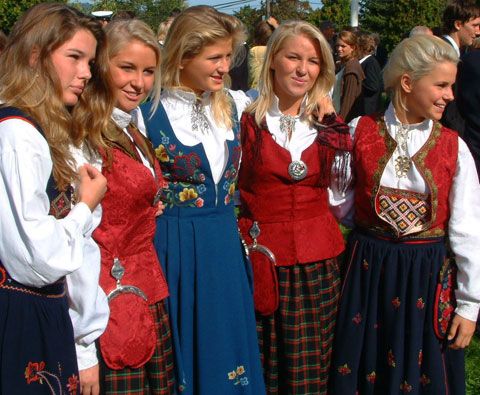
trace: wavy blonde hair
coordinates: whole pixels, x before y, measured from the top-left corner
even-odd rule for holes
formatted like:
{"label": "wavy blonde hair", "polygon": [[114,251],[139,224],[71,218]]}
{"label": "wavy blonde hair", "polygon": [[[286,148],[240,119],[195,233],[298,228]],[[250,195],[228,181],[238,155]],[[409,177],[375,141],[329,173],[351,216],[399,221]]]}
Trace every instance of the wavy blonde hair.
{"label": "wavy blonde hair", "polygon": [[[53,175],[59,189],[64,191],[76,177],[74,162],[68,146],[82,139],[72,129],[72,118],[68,108],[64,104],[62,87],[51,58],[52,52],[69,40],[80,30],[90,31],[97,41],[97,46],[102,45],[105,37],[99,22],[64,4],[48,3],[41,3],[27,10],[14,26],[6,47],[0,58],[0,97],[6,105],[18,108],[34,119],[42,129],[49,146],[53,163]],[[35,62],[31,62],[33,54],[39,55]]]}
{"label": "wavy blonde hair", "polygon": [[[90,85],[90,89],[86,90],[83,96],[85,102],[90,104],[90,113],[83,113],[83,122],[78,123],[87,135],[89,145],[95,149],[101,149],[105,154],[108,167],[111,163],[111,143],[117,143],[121,146],[125,146],[125,137],[123,131],[119,129],[111,118],[112,112],[116,102],[114,93],[112,88],[114,83],[111,76],[109,64],[111,59],[115,56],[132,41],[137,41],[152,49],[156,57],[156,67],[154,73],[155,77],[154,84],[148,95],[152,100],[152,113],[158,108],[161,90],[161,51],[154,33],[148,25],[139,19],[124,19],[111,21],[105,28],[107,43],[101,50],[99,54],[97,78]],[[95,107],[101,111],[95,111]]]}
{"label": "wavy blonde hair", "polygon": [[[333,85],[335,80],[334,63],[329,44],[328,43],[321,32],[314,26],[304,21],[290,21],[284,23],[277,27],[268,42],[263,66],[260,74],[259,87],[259,97],[245,110],[255,115],[255,120],[259,126],[262,122],[268,110],[272,104],[275,93],[274,80],[274,71],[271,67],[276,55],[283,47],[286,40],[299,36],[304,36],[319,44],[320,51],[320,72],[313,86],[307,94],[306,107],[306,112],[309,113],[316,109],[318,99],[328,94]],[[312,122],[311,115],[308,120]]]}
{"label": "wavy blonde hair", "polygon": [[392,52],[386,65],[383,71],[383,75],[385,90],[390,97],[395,108],[407,110],[402,93],[401,80],[402,75],[408,74],[413,81],[416,81],[430,73],[436,67],[438,63],[445,62],[450,62],[456,65],[459,60],[457,55],[452,46],[438,37],[426,35],[418,35],[403,40]]}
{"label": "wavy blonde hair", "polygon": [[[171,26],[165,40],[164,49],[164,56],[162,65],[163,77],[163,88],[175,88],[192,91],[190,87],[182,86],[180,79],[180,66],[183,60],[195,57],[206,46],[215,44],[218,40],[227,39],[232,39],[232,68],[246,38],[246,30],[241,21],[233,16],[222,13],[209,6],[194,6],[185,10],[176,17]],[[233,127],[231,101],[226,90],[222,89],[212,93],[212,111],[215,121],[228,128]]]}

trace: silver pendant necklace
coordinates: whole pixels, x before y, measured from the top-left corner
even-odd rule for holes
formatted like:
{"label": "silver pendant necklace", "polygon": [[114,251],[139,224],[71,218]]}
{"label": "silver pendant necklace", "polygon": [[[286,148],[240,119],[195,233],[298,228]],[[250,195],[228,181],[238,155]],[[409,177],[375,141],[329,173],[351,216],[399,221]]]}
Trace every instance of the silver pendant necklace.
{"label": "silver pendant necklace", "polygon": [[412,166],[412,161],[410,156],[408,152],[408,142],[410,129],[409,129],[408,125],[400,124],[397,128],[395,137],[397,144],[397,150],[398,156],[395,160],[395,170],[397,178],[405,178]]}
{"label": "silver pendant necklace", "polygon": [[200,100],[197,99],[193,104],[192,108],[191,117],[191,123],[192,129],[195,133],[199,131],[203,133],[207,133],[209,129],[209,123],[205,113],[205,109]]}

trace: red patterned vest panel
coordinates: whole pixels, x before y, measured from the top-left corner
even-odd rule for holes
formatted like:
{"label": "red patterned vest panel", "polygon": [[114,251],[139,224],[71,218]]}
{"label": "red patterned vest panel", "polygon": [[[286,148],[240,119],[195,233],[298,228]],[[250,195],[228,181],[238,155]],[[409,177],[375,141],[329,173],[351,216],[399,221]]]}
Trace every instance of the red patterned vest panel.
{"label": "red patterned vest panel", "polygon": [[[248,244],[252,242],[248,232],[254,220],[258,222],[260,229],[260,235],[257,239],[258,243],[267,247],[275,254],[277,265],[286,266],[301,263],[309,263],[334,257],[340,254],[344,248],[344,242],[336,220],[329,209],[327,188],[319,187],[321,183],[321,155],[325,155],[318,143],[311,144],[302,154],[302,159],[308,166],[307,176],[299,181],[294,181],[288,173],[288,166],[292,162],[290,152],[277,144],[266,128],[261,129],[261,146],[257,155],[255,154],[256,138],[255,134],[256,124],[252,116],[244,114],[242,121],[242,162],[239,175],[239,186],[242,208],[239,222],[240,230]],[[331,168],[334,153],[332,149],[325,164]]]}
{"label": "red patterned vest panel", "polygon": [[[360,120],[356,129],[354,147],[354,162],[353,166],[356,178],[355,191],[355,223],[363,228],[382,233],[391,233],[395,237],[409,236],[413,235],[418,238],[439,236],[443,236],[448,225],[449,213],[448,199],[456,167],[458,152],[458,133],[441,126],[439,123],[434,123],[433,130],[423,147],[411,158],[420,173],[428,186],[429,193],[425,195],[397,189],[381,187],[380,182],[385,167],[396,148],[396,141],[388,134],[383,117],[376,119],[371,116],[364,116]],[[403,213],[407,214],[405,219],[408,223],[397,217]]]}
{"label": "red patterned vest panel", "polygon": [[159,186],[163,181],[158,163],[155,161],[156,173],[159,179],[156,181],[149,169],[139,162],[117,149],[113,149],[113,163],[111,168],[104,167],[102,172],[107,179],[107,192],[101,203],[102,207],[102,219],[101,223],[94,233],[94,238],[101,250],[101,265],[100,284],[107,295],[116,288],[116,281],[111,272],[114,258],[119,258],[125,269],[125,273],[121,281],[122,285],[133,285],[139,288],[147,295],[149,305],[155,303],[168,296],[168,289],[153,243],[156,226],[156,208],[152,205]]}

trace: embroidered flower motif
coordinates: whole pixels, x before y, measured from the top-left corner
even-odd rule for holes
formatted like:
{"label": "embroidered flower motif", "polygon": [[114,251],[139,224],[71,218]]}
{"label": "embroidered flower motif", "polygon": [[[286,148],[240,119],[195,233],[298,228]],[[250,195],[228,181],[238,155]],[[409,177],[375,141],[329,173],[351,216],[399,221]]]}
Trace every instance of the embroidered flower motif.
{"label": "embroidered flower motif", "polygon": [[362,269],[366,271],[368,270],[369,266],[368,262],[364,259],[362,263]]}
{"label": "embroidered flower motif", "polygon": [[345,363],[344,365],[338,367],[338,372],[343,376],[347,375],[351,373],[351,369],[347,366],[349,365]]}
{"label": "embroidered flower motif", "polygon": [[420,376],[420,381],[421,385],[425,387],[426,385],[430,384],[431,380],[424,374],[422,374],[421,378]]}
{"label": "embroidered flower motif", "polygon": [[169,157],[166,149],[164,145],[162,144],[160,144],[155,150],[155,154],[159,161],[162,162],[167,162],[169,161]]}
{"label": "embroidered flower motif", "polygon": [[199,174],[198,178],[200,182],[204,182],[206,178],[204,174],[202,173],[200,174]]}
{"label": "embroidered flower motif", "polygon": [[224,199],[225,206],[226,205],[228,205],[229,204],[231,199],[230,195],[227,194]]}
{"label": "embroidered flower motif", "polygon": [[413,387],[405,380],[400,386],[400,390],[404,392],[404,393],[408,393],[412,391]]}
{"label": "embroidered flower motif", "polygon": [[228,372],[228,379],[234,381],[233,383],[234,385],[238,385],[245,386],[249,384],[248,377],[244,376],[245,377],[239,377],[244,375],[245,373],[245,369],[243,365],[239,365],[234,371]]}
{"label": "embroidered flower motif", "polygon": [[68,378],[67,388],[69,392],[69,395],[77,395],[77,393],[79,381],[78,377],[74,374]]}
{"label": "embroidered flower motif", "polygon": [[391,302],[393,307],[397,309],[400,307],[401,302],[399,298],[400,297],[398,297],[394,298]]}
{"label": "embroidered flower motif", "polygon": [[0,286],[2,286],[5,282],[7,278],[6,272],[4,268],[2,267],[0,267]]}
{"label": "embroidered flower motif", "polygon": [[199,194],[203,194],[206,190],[206,188],[204,184],[200,184],[197,188],[197,190]]}
{"label": "embroidered flower motif", "polygon": [[423,353],[422,348],[419,352],[418,357],[418,366],[420,367],[422,365],[423,359]]}
{"label": "embroidered flower motif", "polygon": [[228,190],[228,194],[232,196],[233,196],[233,195],[235,191],[235,183],[231,183]]}
{"label": "embroidered flower motif", "polygon": [[181,202],[184,202],[189,200],[194,199],[198,197],[198,195],[193,188],[184,188],[182,192],[179,193],[179,198]]}
{"label": "embroidered flower motif", "polygon": [[201,160],[197,153],[193,152],[183,155],[179,151],[178,156],[174,157],[173,167],[175,174],[181,179],[187,179],[192,177],[201,164]]}
{"label": "embroidered flower motif", "polygon": [[387,354],[387,362],[390,367],[396,367],[395,358],[392,350],[389,350]]}
{"label": "embroidered flower motif", "polygon": [[416,307],[421,310],[422,309],[424,308],[425,304],[425,303],[422,297],[418,298],[416,303]]}
{"label": "embroidered flower motif", "polygon": [[170,138],[167,136],[162,136],[161,141],[163,145],[168,145],[170,141]]}
{"label": "embroidered flower motif", "polygon": [[373,371],[372,372],[366,375],[366,380],[372,384],[374,384],[376,380],[376,373],[377,372]]}
{"label": "embroidered flower motif", "polygon": [[362,317],[360,313],[357,313],[352,319],[353,322],[357,325],[359,325],[362,321]]}
{"label": "embroidered flower motif", "polygon": [[43,372],[45,368],[45,363],[46,362],[43,361],[39,362],[29,362],[25,370],[25,377],[28,385],[29,384],[38,381],[39,381],[41,385],[43,383],[41,375],[38,374],[42,372]]}
{"label": "embroidered flower motif", "polygon": [[203,207],[204,203],[204,200],[201,198],[197,198],[195,201],[196,208],[197,207]]}

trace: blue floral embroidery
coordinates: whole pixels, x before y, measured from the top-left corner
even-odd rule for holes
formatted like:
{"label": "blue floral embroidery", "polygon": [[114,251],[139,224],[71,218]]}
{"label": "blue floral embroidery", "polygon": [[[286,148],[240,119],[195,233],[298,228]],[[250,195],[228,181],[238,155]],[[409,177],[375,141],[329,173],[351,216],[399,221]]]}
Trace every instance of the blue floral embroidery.
{"label": "blue floral embroidery", "polygon": [[243,365],[239,365],[234,371],[228,372],[228,379],[232,381],[234,385],[238,385],[245,386],[249,384],[248,377],[243,375],[246,373],[245,369]]}
{"label": "blue floral embroidery", "polygon": [[170,139],[168,138],[170,137],[164,136],[163,136],[161,140],[162,144],[166,145],[169,144]]}

